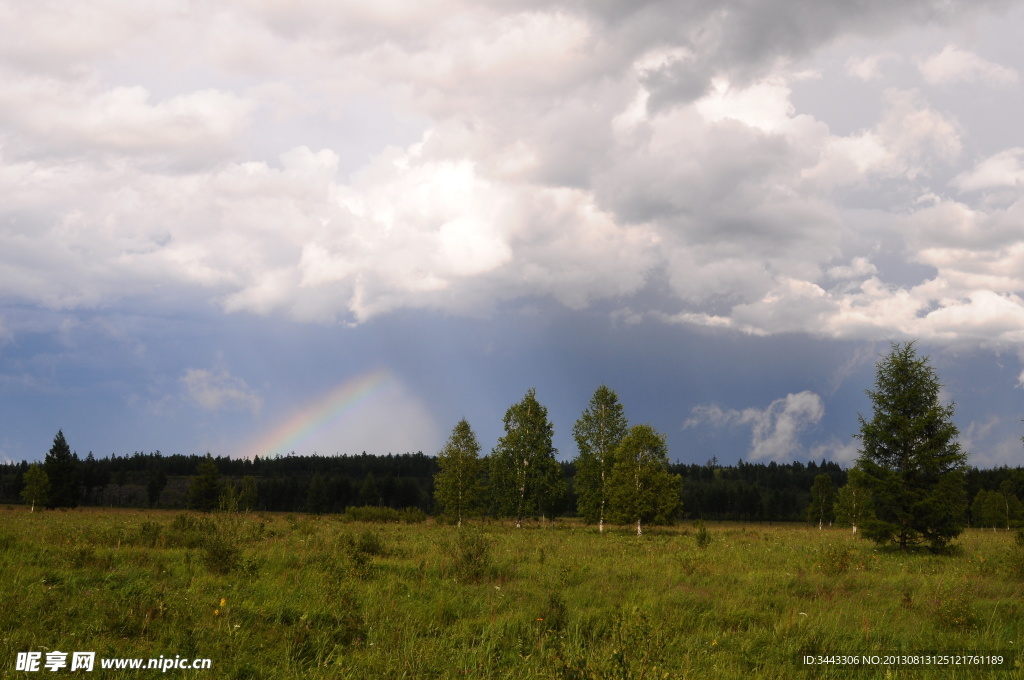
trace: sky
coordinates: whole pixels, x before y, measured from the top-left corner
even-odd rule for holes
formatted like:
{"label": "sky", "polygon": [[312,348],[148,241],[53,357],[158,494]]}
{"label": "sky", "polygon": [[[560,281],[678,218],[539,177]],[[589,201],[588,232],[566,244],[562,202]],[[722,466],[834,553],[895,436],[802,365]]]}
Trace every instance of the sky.
{"label": "sky", "polygon": [[576,456],[571,427],[601,383],[616,391],[631,423],[648,422],[667,437],[670,459],[686,462],[855,461],[859,414],[869,415],[875,365],[893,343],[915,340],[943,383],[972,466],[1024,465],[1024,125],[1024,3],[999,1],[605,0],[420,0],[54,1],[0,0],[0,461],[40,460],[60,428],[80,456],[151,452],[224,455],[437,453],[460,418],[469,420],[486,454],[503,433],[503,413],[532,387],[549,411],[561,460]]}

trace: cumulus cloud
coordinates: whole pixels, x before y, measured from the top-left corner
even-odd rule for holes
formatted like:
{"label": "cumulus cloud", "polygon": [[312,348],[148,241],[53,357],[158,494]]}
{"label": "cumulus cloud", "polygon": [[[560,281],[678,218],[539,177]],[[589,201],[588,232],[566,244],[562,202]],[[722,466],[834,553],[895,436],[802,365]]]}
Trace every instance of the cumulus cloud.
{"label": "cumulus cloud", "polygon": [[964,191],[977,191],[981,190],[1024,186],[1024,148],[1014,147],[999,152],[977,163],[974,168],[957,176],[953,181],[953,185]]}
{"label": "cumulus cloud", "polygon": [[210,411],[229,410],[247,410],[257,414],[262,407],[262,400],[256,392],[250,389],[244,380],[231,375],[226,371],[215,372],[205,369],[188,368],[180,379],[190,398],[203,408]]}
{"label": "cumulus cloud", "polygon": [[693,416],[685,422],[685,427],[691,427],[706,423],[716,426],[750,426],[753,431],[749,459],[754,460],[770,459],[775,460],[791,459],[801,449],[799,438],[802,431],[819,422],[824,415],[824,405],[819,395],[810,391],[803,391],[774,401],[765,409],[749,408],[743,410],[723,409],[717,405],[701,406],[693,408]]}
{"label": "cumulus cloud", "polygon": [[939,85],[961,83],[982,83],[992,86],[1008,87],[1018,83],[1019,76],[1016,70],[986,60],[973,53],[949,44],[939,53],[918,61],[918,67],[928,84]]}
{"label": "cumulus cloud", "polygon": [[885,52],[861,57],[857,56],[848,58],[845,65],[847,73],[854,77],[864,81],[872,81],[880,79],[882,75],[883,66],[888,62],[896,62],[901,59],[900,55],[890,52]]}
{"label": "cumulus cloud", "polygon": [[[34,19],[18,5],[0,2],[0,14],[26,23],[18,41],[0,44],[0,293],[10,299],[57,308],[100,307],[126,298],[201,297],[233,313],[286,314],[305,321],[358,323],[406,307],[485,315],[503,300],[546,295],[572,308],[622,298],[642,308],[652,272],[668,283],[673,309],[640,309],[655,318],[763,334],[794,332],[873,338],[916,333],[931,339],[1009,342],[1020,336],[1022,238],[1011,228],[1021,208],[949,201],[931,181],[956,173],[951,186],[964,192],[1018,187],[1021,150],[1010,148],[964,171],[966,135],[960,120],[915,89],[888,89],[874,95],[879,113],[870,125],[843,133],[797,106],[796,88],[820,65],[804,63],[837,36],[872,36],[922,21],[946,21],[976,10],[976,4],[925,1],[852,7],[841,2],[691,3],[608,5],[493,6],[442,0],[377,10],[347,3],[213,3],[144,13],[110,0],[105,11],[43,9]],[[951,82],[967,74],[1007,83],[1007,70],[950,46],[920,64],[927,82]],[[937,272],[925,280],[894,283],[873,249],[882,239],[895,256]],[[894,55],[884,51],[846,62],[846,71],[869,82]],[[47,61],[48,34],[71,33],[81,23],[79,40]],[[417,121],[422,130],[410,139],[393,140],[390,126],[398,119]],[[868,195],[877,226],[865,230],[851,217]],[[161,52],[185,60],[173,70],[147,66]],[[356,158],[355,141],[370,135],[377,143],[372,154]],[[349,130],[355,111],[387,114]]]}

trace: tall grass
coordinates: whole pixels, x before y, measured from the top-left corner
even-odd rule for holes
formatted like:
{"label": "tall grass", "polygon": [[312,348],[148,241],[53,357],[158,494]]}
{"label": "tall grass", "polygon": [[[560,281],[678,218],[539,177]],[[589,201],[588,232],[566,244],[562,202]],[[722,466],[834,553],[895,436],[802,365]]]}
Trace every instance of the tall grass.
{"label": "tall grass", "polygon": [[1011,533],[967,532],[954,555],[906,554],[880,550],[839,530],[729,525],[654,530],[640,538],[627,528],[604,532],[568,522],[516,529],[497,522],[455,528],[427,523],[364,524],[348,518],[84,510],[31,513],[17,510],[0,513],[0,675],[12,675],[18,651],[95,651],[100,657],[211,657],[214,668],[188,677],[227,678],[675,678],[882,677],[990,677],[975,669],[810,671],[799,664],[802,655],[1012,651],[1024,640],[1024,602],[1020,550]]}

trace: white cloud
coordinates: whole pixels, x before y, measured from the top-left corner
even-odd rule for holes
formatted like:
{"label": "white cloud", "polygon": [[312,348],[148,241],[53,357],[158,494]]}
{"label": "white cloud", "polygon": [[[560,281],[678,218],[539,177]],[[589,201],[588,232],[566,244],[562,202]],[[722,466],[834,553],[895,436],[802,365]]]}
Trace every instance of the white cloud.
{"label": "white cloud", "polygon": [[857,442],[852,440],[845,443],[837,439],[831,439],[826,443],[817,445],[811,450],[810,459],[815,460],[822,458],[843,464],[850,465],[856,462],[860,454],[860,450]]}
{"label": "white cloud", "polygon": [[900,55],[890,52],[885,52],[861,57],[850,57],[845,64],[847,73],[854,77],[864,81],[872,81],[880,79],[882,76],[883,65],[888,62],[897,62],[901,60]]}
{"label": "white cloud", "polygon": [[953,45],[947,45],[941,52],[924,59],[918,60],[918,67],[927,82],[934,85],[981,82],[991,86],[1006,87],[1016,85],[1020,77],[1015,69],[1000,65],[986,60],[971,52],[959,48]]}
{"label": "white cloud", "polygon": [[206,369],[188,368],[180,379],[184,385],[190,398],[203,408],[210,411],[231,410],[248,410],[257,414],[262,407],[262,400],[256,392],[250,389],[244,380],[230,375],[227,371],[214,372]]}
{"label": "white cloud", "polygon": [[972,170],[959,174],[953,181],[953,185],[964,191],[974,191],[1007,187],[1019,187],[1024,186],[1024,165],[1022,161],[1024,157],[1024,148],[1015,147],[997,153],[977,163]]}
{"label": "white cloud", "polygon": [[[805,332],[834,337],[881,338],[910,333],[937,340],[1004,343],[1018,338],[1023,239],[1014,227],[1023,207],[951,202],[929,183],[954,173],[959,191],[1017,188],[1021,173],[1020,148],[994,154],[968,171],[959,166],[971,139],[955,112],[939,109],[919,91],[868,87],[864,109],[879,109],[871,124],[842,134],[798,106],[801,83],[826,68],[813,60],[816,50],[836,37],[891,31],[927,18],[941,24],[969,12],[956,3],[918,2],[858,11],[823,3],[809,14],[794,2],[726,6],[719,12],[699,3],[675,2],[670,23],[662,5],[490,7],[450,0],[371,9],[347,2],[162,5],[151,13],[104,1],[101,11],[44,5],[37,17],[12,3],[0,4],[0,14],[13,20],[0,51],[0,295],[56,308],[101,307],[126,298],[204,297],[232,313],[287,314],[302,320],[359,322],[405,307],[485,314],[502,300],[547,295],[572,308],[640,294],[656,270],[668,280],[671,314],[630,299],[643,315],[755,333]],[[951,46],[920,65],[930,82],[950,82],[964,73],[1007,83],[1008,71]],[[906,55],[864,49],[844,67],[870,86],[885,65]],[[934,268],[923,280],[895,283],[873,246],[884,239],[887,257]],[[395,119],[419,121],[420,141],[391,141]],[[82,35],[48,62],[49,35],[70,35],[78,22]],[[865,228],[850,217],[858,210],[874,210],[876,225]],[[387,114],[354,129],[352,121],[368,111]],[[933,196],[929,206],[907,197]]]}
{"label": "white cloud", "polygon": [[684,427],[691,427],[706,422],[716,426],[732,426],[749,425],[753,429],[749,460],[771,459],[776,460],[791,459],[801,448],[799,441],[799,433],[820,421],[824,414],[824,406],[820,397],[813,392],[803,391],[774,401],[766,409],[748,408],[741,411],[733,409],[725,410],[716,405],[694,407],[693,412],[694,416],[686,421]]}
{"label": "white cloud", "polygon": [[207,89],[171,97],[164,101],[151,104],[149,92],[141,86],[119,87],[103,90],[89,82],[72,85],[57,79],[8,77],[0,80],[0,123],[17,129],[20,133],[11,146],[23,155],[33,152],[61,155],[73,155],[112,152],[131,154],[173,154],[176,163],[193,162],[194,158],[221,155],[242,130],[251,106],[245,99],[229,92]]}

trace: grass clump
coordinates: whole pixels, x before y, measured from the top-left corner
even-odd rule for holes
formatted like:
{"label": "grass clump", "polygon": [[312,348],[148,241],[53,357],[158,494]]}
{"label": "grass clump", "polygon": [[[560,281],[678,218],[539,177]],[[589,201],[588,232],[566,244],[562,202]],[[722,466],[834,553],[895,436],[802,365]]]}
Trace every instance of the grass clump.
{"label": "grass clump", "polygon": [[462,527],[458,530],[454,542],[449,549],[456,580],[470,582],[478,582],[491,575],[493,571],[492,554],[492,541],[477,528]]}
{"label": "grass clump", "polygon": [[704,549],[708,547],[711,544],[712,540],[710,533],[702,520],[698,520],[695,524],[696,531],[695,538],[696,543],[699,548]]}
{"label": "grass clump", "polygon": [[339,519],[344,522],[391,523],[413,524],[426,522],[427,516],[423,511],[417,508],[409,508],[398,510],[388,507],[364,506],[360,507],[348,507]]}
{"label": "grass clump", "polygon": [[837,576],[846,573],[850,568],[852,561],[852,551],[847,547],[837,545],[833,544],[829,544],[820,551],[818,559],[815,566],[819,572],[828,576]]}

